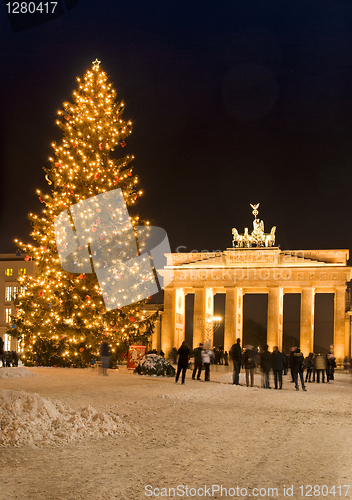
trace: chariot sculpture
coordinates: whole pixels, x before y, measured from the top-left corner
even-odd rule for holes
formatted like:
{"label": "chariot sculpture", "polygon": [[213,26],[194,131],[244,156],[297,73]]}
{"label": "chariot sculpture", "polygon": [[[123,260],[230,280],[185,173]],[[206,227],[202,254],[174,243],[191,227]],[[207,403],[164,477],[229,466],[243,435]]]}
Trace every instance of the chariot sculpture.
{"label": "chariot sculpture", "polygon": [[270,233],[264,233],[264,221],[257,218],[258,212],[258,208],[260,204],[259,203],[255,205],[250,204],[253,210],[252,213],[255,218],[253,222],[253,231],[249,234],[248,227],[244,228],[244,234],[239,234],[236,228],[233,228],[232,231],[233,238],[232,243],[233,247],[243,248],[258,247],[273,247],[275,244],[275,236],[276,226],[273,226]]}

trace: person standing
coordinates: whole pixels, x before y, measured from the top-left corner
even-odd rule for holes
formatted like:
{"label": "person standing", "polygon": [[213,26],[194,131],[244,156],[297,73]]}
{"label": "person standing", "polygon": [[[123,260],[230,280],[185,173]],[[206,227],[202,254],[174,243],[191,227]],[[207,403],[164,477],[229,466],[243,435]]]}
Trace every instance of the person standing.
{"label": "person standing", "polygon": [[326,368],[327,382],[329,382],[332,380],[334,380],[334,372],[336,365],[335,357],[334,357],[333,353],[328,353],[326,356]]}
{"label": "person standing", "polygon": [[279,351],[278,346],[275,346],[272,355],[272,367],[274,375],[274,379],[275,389],[282,389],[282,384],[283,380],[282,375],[283,371],[287,365],[286,366],[286,361],[285,357],[282,352]]}
{"label": "person standing", "polygon": [[12,366],[14,367],[18,367],[18,355],[16,351],[14,349],[12,352],[11,350],[12,360]]}
{"label": "person standing", "polygon": [[176,377],[175,383],[176,382],[177,384],[182,370],[182,384],[186,383],[185,382],[186,371],[188,366],[189,358],[190,354],[190,350],[186,341],[183,341],[182,345],[181,346],[178,350],[177,352],[179,356],[178,361]]}
{"label": "person standing", "polygon": [[107,340],[103,340],[102,344],[100,346],[100,358],[102,366],[103,374],[105,376],[107,376],[107,369],[109,368],[110,354],[110,348],[107,342]]}
{"label": "person standing", "polygon": [[266,388],[270,389],[270,382],[269,375],[271,368],[272,361],[271,358],[271,354],[268,349],[268,345],[265,345],[262,353],[261,354],[261,369],[263,376],[263,387]]}
{"label": "person standing", "polygon": [[290,352],[289,359],[289,364],[291,375],[291,382],[294,383],[294,355],[296,348],[297,347],[292,347]]}
{"label": "person standing", "polygon": [[243,356],[243,360],[246,373],[246,384],[248,388],[249,386],[249,378],[251,382],[251,387],[255,386],[254,385],[254,372],[256,365],[255,366],[253,346],[249,345],[248,345],[245,352]]}
{"label": "person standing", "polygon": [[241,367],[242,357],[242,350],[240,344],[240,338],[237,338],[236,343],[232,345],[231,350],[231,355],[233,362],[233,384],[235,385],[239,385],[239,376]]}
{"label": "person standing", "polygon": [[305,384],[306,382],[311,383],[311,378],[313,370],[314,360],[314,353],[309,353],[309,355],[305,358],[304,363],[306,370]]}
{"label": "person standing", "polygon": [[300,378],[301,384],[303,391],[307,390],[305,386],[303,372],[304,356],[301,352],[299,348],[297,348],[294,353],[294,368],[293,366],[294,373],[294,379],[296,391],[299,391],[298,379],[298,375]]}
{"label": "person standing", "polygon": [[320,373],[322,377],[322,383],[326,382],[325,381],[325,375],[326,365],[324,357],[319,353],[315,356],[314,363],[314,365],[316,373],[316,382],[320,384]]}
{"label": "person standing", "polygon": [[223,355],[224,361],[224,365],[227,366],[228,366],[228,352],[226,351],[224,351],[224,357]]}
{"label": "person standing", "polygon": [[218,348],[214,347],[213,349],[214,359],[214,364],[220,364],[220,352]]}
{"label": "person standing", "polygon": [[224,361],[224,352],[223,347],[221,344],[219,347],[219,364],[222,365]]}
{"label": "person standing", "polygon": [[[349,367],[350,365],[348,356],[345,356],[343,363],[344,368],[344,372],[347,373],[348,373]],[[1,348],[0,346],[0,350],[1,352]]]}
{"label": "person standing", "polygon": [[210,365],[212,358],[214,361],[215,356],[213,350],[207,349],[203,349],[202,352],[202,363],[204,364],[205,370],[205,381],[210,381]]}
{"label": "person standing", "polygon": [[202,362],[202,356],[203,344],[199,342],[199,347],[195,348],[193,353],[194,359],[194,367],[192,375],[192,379],[195,380],[197,373],[197,380],[201,380]]}

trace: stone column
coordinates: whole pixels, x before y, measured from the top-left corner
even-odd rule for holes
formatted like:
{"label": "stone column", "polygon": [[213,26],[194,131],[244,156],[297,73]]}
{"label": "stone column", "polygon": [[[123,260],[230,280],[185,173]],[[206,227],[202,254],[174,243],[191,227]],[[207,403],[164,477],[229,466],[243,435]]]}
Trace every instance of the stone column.
{"label": "stone column", "polygon": [[268,305],[267,328],[267,343],[271,352],[273,350],[274,346],[278,346],[279,350],[282,351],[283,323],[283,287],[270,287],[268,295]]}
{"label": "stone column", "polygon": [[301,295],[300,325],[300,348],[305,357],[311,352],[313,352],[314,340],[314,313],[315,295],[315,291],[314,287],[308,287],[306,288],[302,288]]}
{"label": "stone column", "polygon": [[205,288],[195,288],[194,306],[193,329],[193,348],[197,347],[200,343],[204,343],[204,331],[202,327],[202,323],[205,319]]}
{"label": "stone column", "polygon": [[176,289],[175,304],[175,336],[174,340],[175,342],[176,348],[179,348],[185,339],[185,294],[183,288]]}
{"label": "stone column", "polygon": [[347,340],[347,344],[349,347],[349,349],[346,355],[350,358],[352,357],[352,310],[348,310],[346,314],[347,317],[346,322],[348,323],[347,328],[347,334],[348,338]]}
{"label": "stone column", "polygon": [[152,335],[151,339],[152,343],[152,349],[156,349],[159,352],[161,349],[161,323],[160,314],[159,312],[159,316],[155,322],[155,326]]}
{"label": "stone column", "polygon": [[350,322],[349,335],[349,339],[350,351],[348,355],[351,359],[352,355],[352,315],[349,315]]}
{"label": "stone column", "polygon": [[345,299],[346,287],[342,286],[335,288],[334,307],[334,353],[337,363],[342,363],[345,355],[345,340]]}
{"label": "stone column", "polygon": [[166,359],[168,357],[170,352],[173,347],[177,347],[175,343],[175,336],[176,302],[176,289],[170,288],[166,288],[164,291],[164,309],[162,317],[161,349],[164,351]]}
{"label": "stone column", "polygon": [[344,356],[346,356],[350,357],[351,347],[351,341],[350,343],[351,335],[351,314],[350,316],[351,311],[347,311],[345,314],[345,349]]}
{"label": "stone column", "polygon": [[243,305],[243,289],[238,287],[235,288],[228,288],[226,291],[225,314],[224,329],[224,351],[230,352],[231,347],[236,341],[237,337],[241,339],[241,346],[243,334],[242,329]]}

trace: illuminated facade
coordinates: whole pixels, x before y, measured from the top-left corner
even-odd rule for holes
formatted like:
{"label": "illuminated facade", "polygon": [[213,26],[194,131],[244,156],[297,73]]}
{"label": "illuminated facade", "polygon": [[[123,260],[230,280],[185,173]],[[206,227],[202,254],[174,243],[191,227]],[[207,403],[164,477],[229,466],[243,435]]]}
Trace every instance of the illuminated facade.
{"label": "illuminated facade", "polygon": [[11,315],[15,315],[16,311],[13,302],[16,295],[23,292],[17,280],[18,277],[25,274],[32,275],[35,273],[35,265],[32,260],[24,261],[25,255],[23,254],[19,255],[15,254],[0,254],[0,335],[4,342],[4,350],[14,350],[21,351],[21,346],[17,344],[17,339],[5,333],[11,321]]}
{"label": "illuminated facade", "polygon": [[193,347],[204,341],[204,330],[200,327],[209,315],[213,315],[213,296],[218,293],[226,294],[224,326],[224,350],[229,351],[236,338],[242,339],[243,309],[243,295],[248,294],[268,294],[267,333],[267,342],[271,351],[275,345],[282,349],[283,329],[283,298],[286,293],[301,293],[300,326],[300,347],[305,356],[313,352],[314,338],[314,311],[315,295],[322,293],[334,293],[334,350],[336,358],[341,362],[344,356],[351,356],[351,322],[352,318],[346,293],[347,283],[352,277],[352,268],[347,266],[349,250],[322,250],[284,251],[276,247],[268,248],[232,248],[222,252],[200,253],[179,253],[167,254],[167,264],[162,272],[169,275],[172,282],[164,289],[164,310],[162,320],[161,346],[165,352],[169,352],[171,348],[179,346],[185,336],[185,298],[187,294],[194,294]]}

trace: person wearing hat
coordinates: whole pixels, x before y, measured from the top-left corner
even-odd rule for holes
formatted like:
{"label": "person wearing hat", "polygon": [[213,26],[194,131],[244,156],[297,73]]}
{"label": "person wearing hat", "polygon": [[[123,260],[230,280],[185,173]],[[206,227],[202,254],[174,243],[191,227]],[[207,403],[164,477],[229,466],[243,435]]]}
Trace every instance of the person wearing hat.
{"label": "person wearing hat", "polygon": [[195,380],[197,373],[197,380],[201,380],[202,362],[202,356],[203,344],[199,342],[199,347],[195,348],[193,353],[194,359],[194,367],[192,375],[192,379]]}

